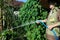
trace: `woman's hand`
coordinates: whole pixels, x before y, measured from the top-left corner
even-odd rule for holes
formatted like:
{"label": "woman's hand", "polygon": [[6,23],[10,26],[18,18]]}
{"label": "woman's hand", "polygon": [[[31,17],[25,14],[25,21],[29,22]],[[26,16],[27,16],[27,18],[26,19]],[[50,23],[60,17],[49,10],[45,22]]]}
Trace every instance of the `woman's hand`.
{"label": "woman's hand", "polygon": [[42,20],[42,22],[46,22],[48,20],[46,19],[44,20]]}
{"label": "woman's hand", "polygon": [[48,28],[51,30],[54,26],[53,25],[49,25]]}
{"label": "woman's hand", "polygon": [[58,21],[57,23],[55,23],[52,25],[48,25],[48,27],[50,30],[55,27],[60,25]]}
{"label": "woman's hand", "polygon": [[[42,22],[46,22],[46,18],[45,20],[41,20]],[[38,22],[35,23],[40,24],[39,20]]]}

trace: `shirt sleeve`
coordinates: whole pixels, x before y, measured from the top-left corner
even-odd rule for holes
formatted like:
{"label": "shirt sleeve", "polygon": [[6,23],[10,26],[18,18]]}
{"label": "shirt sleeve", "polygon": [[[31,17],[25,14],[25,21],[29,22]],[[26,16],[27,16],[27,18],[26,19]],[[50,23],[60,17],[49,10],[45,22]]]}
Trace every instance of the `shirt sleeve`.
{"label": "shirt sleeve", "polygon": [[60,27],[60,23],[59,21],[59,25]]}
{"label": "shirt sleeve", "polygon": [[60,8],[58,11],[57,17],[58,15],[57,19],[58,17],[59,24],[60,26]]}

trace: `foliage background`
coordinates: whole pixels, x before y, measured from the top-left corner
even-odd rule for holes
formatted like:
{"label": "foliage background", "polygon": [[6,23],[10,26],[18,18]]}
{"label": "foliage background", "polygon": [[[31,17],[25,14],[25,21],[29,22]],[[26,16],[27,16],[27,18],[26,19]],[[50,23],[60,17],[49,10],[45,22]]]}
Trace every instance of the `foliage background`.
{"label": "foliage background", "polygon": [[[32,21],[33,22],[37,20],[41,20],[46,18],[47,16],[47,11],[43,9],[41,5],[40,4],[39,0],[28,0],[27,3],[26,2],[20,10],[20,12],[19,19],[20,17],[19,21],[20,19],[20,24],[23,24],[23,26],[25,22],[25,24]],[[45,28],[41,25],[42,24],[38,25],[35,23],[30,25],[24,26],[24,28],[26,32],[26,36],[28,40],[46,40],[45,37]]]}
{"label": "foliage background", "polygon": [[[9,5],[8,3],[6,3],[5,1],[2,1],[2,3],[3,5],[1,5],[2,6],[2,10],[4,13],[3,13],[4,14],[3,16],[4,16],[4,19],[3,20],[4,20],[5,24],[4,24],[4,27],[2,33],[0,34],[0,39],[2,39],[2,40],[46,40],[45,29],[41,24],[36,24],[36,23],[33,24],[27,25],[23,27],[20,27],[20,28],[16,28],[12,30],[8,30],[10,29],[18,26],[23,24],[23,25],[27,23],[30,23],[30,22],[35,22],[36,20],[42,20],[42,19],[46,19],[47,16],[47,12],[46,9],[43,8],[41,5],[41,4],[39,0],[29,0],[19,9],[19,11],[20,12],[19,15],[17,16],[12,13],[14,12],[14,8]],[[3,4],[3,3],[5,3]],[[5,4],[5,5],[4,5]]]}

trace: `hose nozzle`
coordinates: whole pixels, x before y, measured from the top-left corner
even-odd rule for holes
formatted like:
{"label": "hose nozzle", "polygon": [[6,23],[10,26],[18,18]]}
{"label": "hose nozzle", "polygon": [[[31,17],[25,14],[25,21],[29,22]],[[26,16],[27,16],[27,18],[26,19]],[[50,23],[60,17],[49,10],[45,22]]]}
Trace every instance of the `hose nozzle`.
{"label": "hose nozzle", "polygon": [[38,23],[42,22],[42,20],[36,20],[36,23]]}

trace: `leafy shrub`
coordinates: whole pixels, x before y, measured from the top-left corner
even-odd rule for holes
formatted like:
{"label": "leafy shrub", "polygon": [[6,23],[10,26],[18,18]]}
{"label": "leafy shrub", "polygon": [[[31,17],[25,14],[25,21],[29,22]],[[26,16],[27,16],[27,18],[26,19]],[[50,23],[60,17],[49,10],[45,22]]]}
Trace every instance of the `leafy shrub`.
{"label": "leafy shrub", "polygon": [[[20,17],[19,21],[20,19],[20,24],[23,24],[23,26],[25,22],[25,24],[32,21],[33,22],[37,21],[35,20],[40,20],[45,19],[47,15],[47,11],[43,9],[41,5],[40,4],[39,0],[28,0],[22,7],[20,10],[20,12],[19,19]],[[35,23],[30,25],[24,26],[25,31],[26,29],[26,34],[27,40],[45,40],[45,29],[42,25],[38,25]]]}

